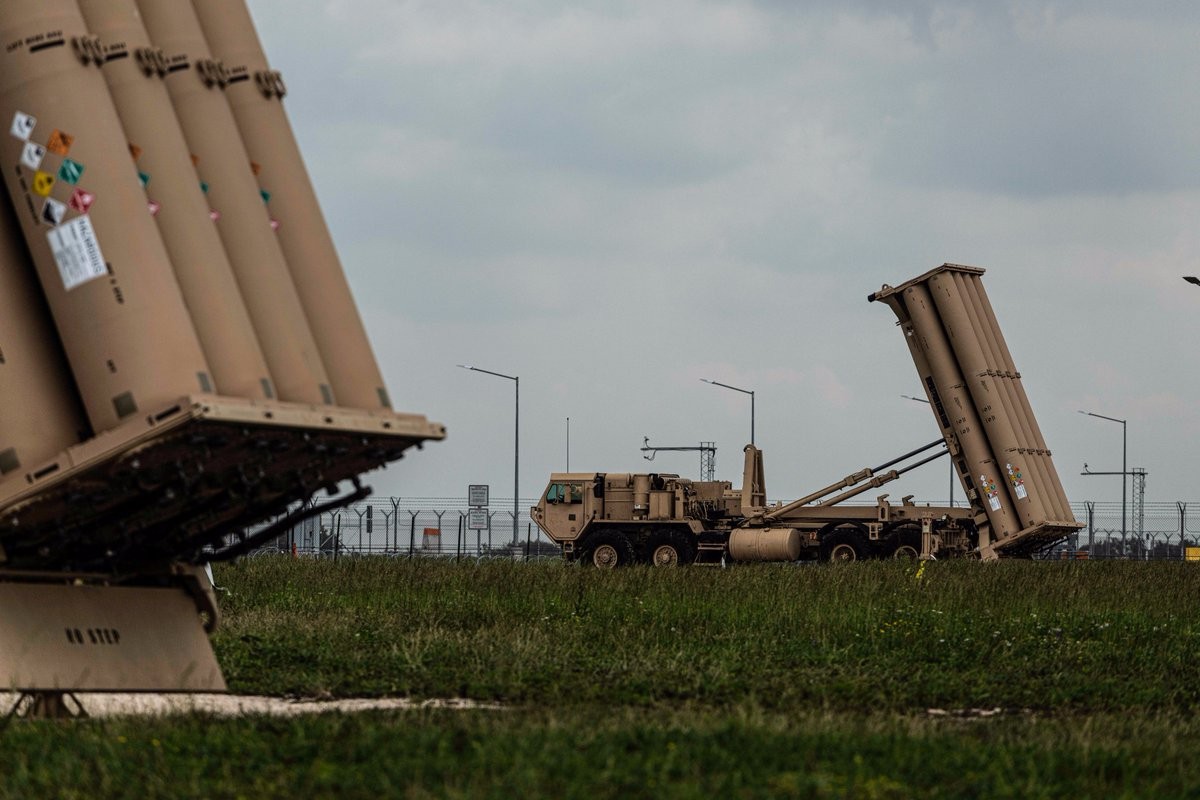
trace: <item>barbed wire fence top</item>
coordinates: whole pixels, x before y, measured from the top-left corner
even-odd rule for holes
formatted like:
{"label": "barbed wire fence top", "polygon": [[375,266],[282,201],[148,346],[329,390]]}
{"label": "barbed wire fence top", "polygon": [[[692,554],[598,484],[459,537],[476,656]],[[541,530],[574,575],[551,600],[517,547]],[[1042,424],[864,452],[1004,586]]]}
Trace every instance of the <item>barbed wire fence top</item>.
{"label": "barbed wire fence top", "polygon": [[[528,511],[540,498],[521,500],[517,519],[513,520],[512,498],[493,498],[487,510],[486,527],[470,528],[470,506],[466,497],[376,497],[306,519],[258,550],[255,554],[288,553],[311,556],[346,557],[368,556],[533,559],[560,556],[560,549],[532,522]],[[1145,502],[1135,515],[1123,510],[1120,501],[1084,501],[1071,504],[1076,518],[1084,527],[1044,555],[1050,557],[1157,559],[1181,560],[1200,553],[1200,501]]]}

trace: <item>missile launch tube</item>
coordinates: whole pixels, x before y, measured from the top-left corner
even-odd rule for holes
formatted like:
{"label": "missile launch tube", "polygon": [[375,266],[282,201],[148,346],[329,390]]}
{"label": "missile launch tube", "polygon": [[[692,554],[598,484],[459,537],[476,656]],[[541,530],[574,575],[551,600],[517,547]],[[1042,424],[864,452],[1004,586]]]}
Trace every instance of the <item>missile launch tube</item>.
{"label": "missile launch tube", "polygon": [[[976,491],[964,453],[958,438],[955,423],[951,421],[948,408],[939,391],[925,352],[914,330],[912,321],[904,307],[901,296],[893,295],[885,301],[898,316],[909,351],[925,390],[936,420],[951,455],[951,461],[954,471],[958,475],[961,485],[970,493]],[[993,542],[993,535],[990,521],[982,509],[982,496],[973,506],[978,509],[974,519],[978,531],[980,547],[987,547]]]}
{"label": "missile launch tube", "polygon": [[227,96],[271,214],[278,225],[277,235],[338,401],[343,406],[367,409],[391,407],[380,372],[282,102],[286,90],[279,73],[270,69],[245,0],[192,0],[212,54],[228,69]]}
{"label": "missile launch tube", "polygon": [[[1007,470],[1012,463],[1022,461],[1025,451],[1012,425],[1013,411],[1003,382],[995,378],[994,362],[989,362],[984,344],[976,333],[953,273],[946,272],[933,276],[929,282],[929,291],[941,317],[950,344],[967,382],[967,387],[984,426],[984,431],[992,445],[992,450],[1005,461],[999,467],[998,481],[1009,484]],[[1023,486],[1009,485],[1015,509],[1026,527],[1047,521],[1048,517],[1037,494],[1025,491]],[[1037,478],[1036,485],[1045,485],[1035,460],[1025,466]]]}
{"label": "missile launch tube", "polygon": [[0,148],[6,185],[13,201],[37,274],[92,425],[97,432],[108,430],[137,412],[172,403],[182,395],[212,390],[210,374],[161,238],[149,213],[125,145],[126,139],[98,64],[104,56],[88,33],[75,0],[11,0],[0,15],[0,115],[11,127]]}
{"label": "missile launch tube", "polygon": [[1019,458],[1006,464],[1007,478],[1018,496],[1023,492],[1041,505],[1045,515],[1041,521],[1062,520],[1061,510],[1056,506],[1054,492],[1043,490],[1031,494],[1023,479],[1032,476],[1037,487],[1051,487],[1054,481],[1048,473],[1043,449],[1039,447],[1027,424],[1018,394],[1023,393],[1018,374],[1005,365],[995,336],[984,317],[971,283],[963,274],[948,273],[946,277],[950,279],[967,312],[974,321],[979,343],[984,352],[994,383],[1004,400],[1004,406],[1013,431],[1021,445]]}
{"label": "missile launch tube", "polygon": [[7,198],[0,196],[0,478],[35,465],[77,443],[87,429],[84,413],[34,271]]}
{"label": "missile launch tube", "polygon": [[315,404],[334,404],[335,396],[276,236],[234,119],[223,92],[228,77],[223,67],[212,58],[191,4],[180,0],[138,0],[138,7],[152,42],[165,53],[168,89],[231,264],[281,400]]}
{"label": "missile launch tube", "polygon": [[1013,376],[1014,384],[1013,390],[1019,404],[1019,414],[1023,424],[1029,432],[1033,445],[1040,451],[1044,466],[1043,470],[1051,479],[1051,484],[1043,491],[1052,496],[1057,521],[1068,522],[1074,520],[1069,501],[1057,470],[1053,464],[1052,455],[1038,424],[1027,395],[1020,381],[1020,376],[981,281],[977,278],[966,282],[969,293],[975,298],[981,318],[994,337],[998,355],[1006,371]]}
{"label": "missile launch tube", "polygon": [[971,485],[978,494],[978,500],[991,524],[994,538],[1000,541],[1022,529],[1012,513],[1013,503],[1001,474],[1002,466],[996,463],[974,404],[938,317],[933,300],[926,286],[917,284],[906,289],[903,294],[904,308],[912,322],[914,331],[941,396],[946,412],[949,416],[971,472]]}
{"label": "missile launch tube", "polygon": [[104,58],[103,71],[129,142],[130,154],[147,193],[147,201],[165,243],[219,394],[254,399],[274,397],[268,368],[198,179],[164,81],[167,66],[160,52],[152,48],[134,0],[77,0],[91,33],[100,40]]}

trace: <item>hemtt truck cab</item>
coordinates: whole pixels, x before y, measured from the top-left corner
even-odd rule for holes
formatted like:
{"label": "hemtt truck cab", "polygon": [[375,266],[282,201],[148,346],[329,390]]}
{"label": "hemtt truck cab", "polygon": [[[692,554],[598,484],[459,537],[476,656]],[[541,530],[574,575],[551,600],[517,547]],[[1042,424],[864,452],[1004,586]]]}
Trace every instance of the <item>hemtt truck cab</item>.
{"label": "hemtt truck cab", "polygon": [[562,547],[567,560],[583,558],[602,568],[641,562],[662,566],[691,563],[703,548],[723,553],[730,526],[740,521],[740,493],[734,492],[729,482],[696,482],[671,474],[589,473],[554,473],[539,504],[530,510],[534,522]]}

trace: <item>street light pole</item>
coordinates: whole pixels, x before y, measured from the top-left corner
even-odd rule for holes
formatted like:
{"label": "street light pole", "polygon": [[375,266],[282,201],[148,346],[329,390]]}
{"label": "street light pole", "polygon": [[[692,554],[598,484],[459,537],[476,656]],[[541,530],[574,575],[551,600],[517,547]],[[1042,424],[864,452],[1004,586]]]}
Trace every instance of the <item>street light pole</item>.
{"label": "street light pole", "polygon": [[491,371],[473,366],[461,364],[457,367],[513,381],[515,392],[514,434],[514,470],[513,525],[513,546],[520,545],[518,528],[519,510],[519,377]]}
{"label": "street light pole", "polygon": [[733,386],[712,380],[701,378],[702,382],[749,395],[751,400],[751,445],[755,445],[755,391]]}
{"label": "street light pole", "polygon": [[[952,455],[950,461],[949,503],[950,507],[955,507],[954,498],[954,487],[956,480],[955,467]],[[924,398],[906,395],[901,395],[902,398],[931,405],[930,401]]]}
{"label": "street light pole", "polygon": [[1114,418],[1086,411],[1080,410],[1079,413],[1089,416],[1121,424],[1123,429],[1122,438],[1122,528],[1122,556],[1128,556],[1127,545],[1126,508],[1127,488],[1127,420]]}
{"label": "street light pole", "polygon": [[566,419],[566,472],[570,473],[570,418],[569,415]]}

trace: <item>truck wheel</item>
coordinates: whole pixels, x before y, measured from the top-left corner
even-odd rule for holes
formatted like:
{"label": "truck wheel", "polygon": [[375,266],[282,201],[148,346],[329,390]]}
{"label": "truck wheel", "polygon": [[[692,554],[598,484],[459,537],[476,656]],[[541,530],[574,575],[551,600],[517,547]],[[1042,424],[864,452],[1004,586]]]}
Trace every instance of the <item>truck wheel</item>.
{"label": "truck wheel", "polygon": [[628,537],[623,534],[614,532],[599,535],[590,551],[589,559],[593,566],[600,569],[614,569],[620,566],[627,566],[635,561],[635,552],[633,546]]}
{"label": "truck wheel", "polygon": [[652,541],[650,551],[650,563],[656,567],[672,567],[690,564],[695,558],[695,550],[685,536],[677,532],[672,532],[656,538]]}
{"label": "truck wheel", "polygon": [[864,559],[869,556],[869,546],[865,537],[855,528],[839,528],[828,533],[821,539],[821,551],[823,560],[830,562],[850,562]]}
{"label": "truck wheel", "polygon": [[920,557],[921,549],[921,540],[922,534],[919,526],[908,524],[896,527],[889,538],[890,558],[897,560],[915,560]]}

